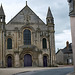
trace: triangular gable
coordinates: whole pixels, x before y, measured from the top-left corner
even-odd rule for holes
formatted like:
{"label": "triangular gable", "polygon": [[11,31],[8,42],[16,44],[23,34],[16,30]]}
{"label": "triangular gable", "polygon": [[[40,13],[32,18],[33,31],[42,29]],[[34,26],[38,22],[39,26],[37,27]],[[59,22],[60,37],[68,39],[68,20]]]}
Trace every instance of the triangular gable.
{"label": "triangular gable", "polygon": [[27,22],[32,23],[38,23],[39,22],[41,24],[45,24],[34,12],[30,9],[28,5],[26,6],[14,17],[7,23],[7,25],[14,24],[26,24]]}

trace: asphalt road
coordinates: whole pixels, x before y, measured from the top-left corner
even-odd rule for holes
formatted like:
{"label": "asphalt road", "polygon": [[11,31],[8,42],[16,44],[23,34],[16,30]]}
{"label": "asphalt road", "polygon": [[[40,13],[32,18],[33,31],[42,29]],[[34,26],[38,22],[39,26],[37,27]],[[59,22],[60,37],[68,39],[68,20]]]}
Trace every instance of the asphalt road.
{"label": "asphalt road", "polygon": [[57,69],[50,69],[46,70],[48,69],[44,70],[36,71],[28,72],[24,72],[16,74],[14,75],[65,75],[69,73],[74,71],[74,69],[72,68],[59,68]]}

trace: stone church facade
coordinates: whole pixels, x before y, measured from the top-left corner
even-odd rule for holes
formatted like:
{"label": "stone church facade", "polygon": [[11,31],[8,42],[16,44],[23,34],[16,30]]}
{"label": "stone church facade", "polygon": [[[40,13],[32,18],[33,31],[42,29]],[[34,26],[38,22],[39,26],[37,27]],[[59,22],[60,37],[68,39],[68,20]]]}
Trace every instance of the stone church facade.
{"label": "stone church facade", "polygon": [[45,67],[49,66],[54,65],[55,61],[55,39],[54,32],[55,34],[54,27],[54,19],[51,12],[50,8],[48,8],[48,10],[46,20],[46,24],[32,11],[30,7],[26,4],[26,6],[14,17],[6,24],[5,21],[5,14],[2,6],[1,4],[0,11],[0,67],[28,67],[30,66],[35,67],[39,66],[40,67]]}

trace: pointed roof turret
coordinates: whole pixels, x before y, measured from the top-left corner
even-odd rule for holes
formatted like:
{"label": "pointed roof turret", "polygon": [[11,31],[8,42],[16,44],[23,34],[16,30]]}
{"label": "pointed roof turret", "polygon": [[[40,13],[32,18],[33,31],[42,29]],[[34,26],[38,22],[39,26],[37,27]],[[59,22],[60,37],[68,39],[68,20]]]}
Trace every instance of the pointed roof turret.
{"label": "pointed roof turret", "polygon": [[1,3],[0,10],[0,15],[2,16],[6,15],[5,14]]}
{"label": "pointed roof turret", "polygon": [[51,12],[50,7],[48,7],[48,9],[47,18],[52,17],[53,19],[53,16]]}

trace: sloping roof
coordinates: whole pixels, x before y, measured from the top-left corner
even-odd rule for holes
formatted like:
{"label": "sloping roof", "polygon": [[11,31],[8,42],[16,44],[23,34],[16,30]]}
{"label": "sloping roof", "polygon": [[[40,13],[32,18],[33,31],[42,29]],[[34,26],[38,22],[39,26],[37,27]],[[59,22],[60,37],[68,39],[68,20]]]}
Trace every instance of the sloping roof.
{"label": "sloping roof", "polygon": [[58,50],[58,51],[56,54],[60,53],[58,52],[60,51],[62,51],[64,55],[65,54],[72,54],[73,53],[72,48],[72,43],[70,43],[69,46],[69,48],[66,47],[62,49]]}
{"label": "sloping roof", "polygon": [[[25,22],[26,24],[25,19],[27,15],[32,15],[31,16],[31,19],[32,18],[34,22],[31,23],[37,23],[35,22],[39,23],[38,22],[42,24],[46,24],[34,13],[28,5],[26,5],[21,11],[8,22],[7,25],[12,23],[15,22]],[[36,18],[33,18],[34,17]],[[29,17],[30,17],[30,16],[29,16]]]}
{"label": "sloping roof", "polygon": [[65,54],[69,54],[73,53],[72,50],[73,49],[62,49],[61,51]]}

